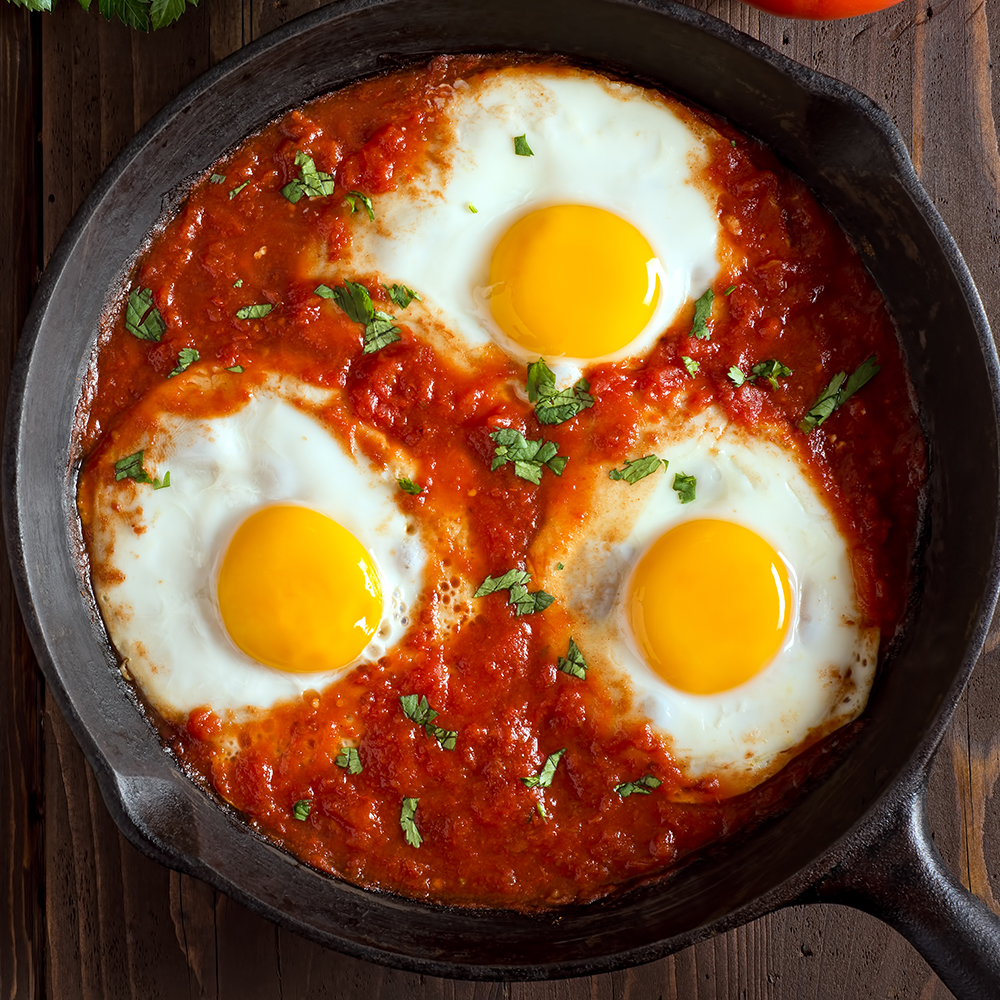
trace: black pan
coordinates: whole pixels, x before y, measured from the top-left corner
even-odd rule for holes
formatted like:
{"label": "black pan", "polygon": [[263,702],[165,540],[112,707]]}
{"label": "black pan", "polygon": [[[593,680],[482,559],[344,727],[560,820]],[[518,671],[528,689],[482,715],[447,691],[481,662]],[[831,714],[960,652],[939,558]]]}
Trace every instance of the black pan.
{"label": "black pan", "polygon": [[[531,979],[589,974],[651,960],[793,901],[828,900],[849,903],[877,914],[907,935],[956,994],[966,1000],[1000,996],[1000,922],[947,871],[930,840],[923,810],[929,762],[976,659],[996,598],[998,582],[998,363],[983,309],[960,255],[913,173],[900,136],[882,110],[848,87],[806,70],[706,15],[661,0],[627,3],[610,0],[349,0],[296,21],[221,63],[152,120],[114,163],[72,223],[45,274],[22,341],[12,386],[3,456],[5,523],[22,610],[50,688],[93,766],[108,807],[125,834],[147,854],[207,881],[307,937],[363,958],[431,974],[472,978]],[[914,615],[881,674],[859,732],[836,766],[783,817],[680,871],[672,881],[601,903],[534,917],[503,911],[456,911],[362,890],[307,868],[263,840],[178,771],[122,681],[76,558],[74,411],[107,290],[186,177],[203,170],[238,140],[291,105],[396,63],[436,53],[501,49],[559,52],[656,83],[724,116],[771,147],[819,196],[857,245],[886,298],[899,329],[931,451],[926,540]]]}

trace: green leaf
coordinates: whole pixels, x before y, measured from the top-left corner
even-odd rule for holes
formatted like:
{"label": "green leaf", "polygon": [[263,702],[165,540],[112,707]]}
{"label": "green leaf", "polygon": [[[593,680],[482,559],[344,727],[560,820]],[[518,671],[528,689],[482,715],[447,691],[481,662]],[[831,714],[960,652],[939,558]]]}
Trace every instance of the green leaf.
{"label": "green leaf", "polygon": [[225,182],[227,176],[216,173],[213,173],[210,178],[210,182],[214,184],[221,184]]}
{"label": "green leaf", "polygon": [[227,368],[224,370],[234,373],[243,373],[245,370],[242,365],[237,364]]}
{"label": "green leaf", "polygon": [[530,575],[524,570],[512,569],[497,577],[488,576],[473,595],[478,598],[503,590],[508,590],[508,605],[513,607],[517,616],[542,611],[554,602],[554,598],[544,591],[528,592],[527,585],[530,581]]}
{"label": "green leaf", "polygon": [[273,306],[268,303],[260,303],[244,307],[238,310],[236,314],[237,318],[245,320],[262,318],[268,315],[272,310]]}
{"label": "green leaf", "polygon": [[183,14],[186,9],[187,4],[186,0],[151,0],[150,11],[151,23],[154,30],[164,27],[172,23]]}
{"label": "green leaf", "polygon": [[419,798],[406,798],[402,800],[400,819],[400,826],[404,834],[407,843],[414,848],[419,848],[423,840],[415,824],[415,816],[419,802]]}
{"label": "green leaf", "polygon": [[243,279],[239,277],[233,284],[233,288],[238,288],[242,287],[243,283]]}
{"label": "green leaf", "polygon": [[626,782],[616,786],[615,790],[622,798],[626,798],[633,794],[642,794],[646,795],[650,794],[653,789],[657,788],[662,784],[661,780],[651,775],[647,775],[632,782]]}
{"label": "green leaf", "polygon": [[413,495],[418,495],[422,492],[422,488],[411,480],[408,478],[405,477],[397,479],[397,483],[401,489],[408,494]]}
{"label": "green leaf", "polygon": [[375,216],[373,205],[370,197],[359,191],[353,190],[348,193],[345,197],[345,203],[349,205],[352,215],[358,211],[357,201],[360,202],[367,213],[369,220],[374,220]]}
{"label": "green leaf", "polygon": [[249,181],[244,181],[243,183],[234,188],[229,191],[229,199],[231,200],[235,198],[241,191],[247,187]]}
{"label": "green leaf", "polygon": [[335,185],[332,175],[317,170],[313,159],[307,154],[300,150],[296,152],[295,163],[300,169],[300,174],[281,189],[282,195],[293,204],[298,202],[302,197],[320,197],[327,196],[333,193]]}
{"label": "green leaf", "polygon": [[369,292],[363,284],[346,281],[330,291],[325,285],[318,286],[315,293],[325,298],[329,290],[333,299],[352,321],[365,324],[363,353],[370,354],[402,338],[393,317],[383,312],[375,310]]}
{"label": "green leaf", "polygon": [[561,390],[555,388],[555,375],[541,357],[537,362],[529,363],[527,370],[527,390],[529,401],[535,405],[536,417],[541,424],[550,425],[561,423],[579,414],[582,410],[593,406],[594,399],[589,393],[589,384],[585,378],[579,379],[574,386]]}
{"label": "green leaf", "polygon": [[420,295],[410,288],[404,285],[394,283],[392,286],[382,286],[388,294],[391,301],[401,309],[405,309],[414,300],[421,301]]}
{"label": "green leaf", "polygon": [[159,342],[168,327],[154,304],[151,289],[132,289],[129,295],[126,307],[125,325],[128,332],[139,339]]}
{"label": "green leaf", "polygon": [[526,139],[526,134],[514,137],[513,141],[515,154],[519,156],[532,156],[534,155]]}
{"label": "green leaf", "polygon": [[294,819],[303,823],[308,817],[312,808],[312,802],[308,799],[301,799],[294,804],[292,812]]}
{"label": "green leaf", "polygon": [[446,750],[454,750],[456,744],[457,732],[443,729],[435,725],[433,721],[440,714],[431,708],[426,697],[420,697],[415,694],[401,696],[399,700],[405,716],[417,725],[423,727],[427,735],[436,739],[441,747]]}
{"label": "green leaf", "polygon": [[183,372],[193,363],[199,360],[199,352],[193,348],[185,348],[180,350],[176,367],[166,377],[171,378]]}
{"label": "green leaf", "polygon": [[582,680],[586,679],[587,664],[581,652],[571,636],[569,643],[568,652],[566,657],[559,657],[557,661],[557,666],[559,670]]}
{"label": "green leaf", "polygon": [[768,381],[775,390],[779,388],[778,378],[788,377],[793,374],[792,370],[780,362],[774,359],[768,359],[754,365],[751,370],[751,380],[762,378]]}
{"label": "green leaf", "polygon": [[688,503],[694,501],[696,497],[696,477],[685,474],[683,472],[675,474],[672,489],[678,493],[679,499],[682,504]]}
{"label": "green leaf", "polygon": [[99,11],[106,19],[110,20],[116,17],[130,28],[142,31],[149,31],[148,4],[142,0],[99,0]]}
{"label": "green leaf", "polygon": [[[736,287],[735,285],[730,285],[724,292],[724,296],[728,296],[734,291]],[[735,141],[733,144],[735,145]]]}
{"label": "green leaf", "polygon": [[554,443],[544,440],[528,441],[517,429],[503,428],[489,434],[495,445],[495,452],[491,467],[491,472],[509,462],[513,462],[516,475],[537,485],[540,483],[543,468],[547,468],[555,474],[561,476],[568,460],[567,456],[557,456],[557,447]]}
{"label": "green leaf", "polygon": [[838,407],[843,404],[846,400],[866,384],[881,370],[874,355],[867,359],[854,371],[843,386],[838,399]]}
{"label": "green leaf", "polygon": [[688,373],[693,378],[696,376],[700,369],[700,363],[688,356],[680,356]]}
{"label": "green leaf", "polygon": [[727,373],[730,380],[738,387],[742,386],[747,380],[747,379],[742,370],[735,366],[732,366]]}
{"label": "green leaf", "polygon": [[368,354],[376,352],[391,343],[401,340],[401,334],[392,316],[380,311],[376,311],[373,320],[366,325],[363,347],[363,353]]}
{"label": "green leaf", "polygon": [[621,470],[614,468],[609,471],[609,478],[616,481],[623,480],[632,485],[657,471],[662,462],[665,471],[668,466],[668,461],[653,455],[648,455],[638,459],[625,461]]}
{"label": "green leaf", "polygon": [[565,752],[565,747],[555,752],[548,757],[537,774],[527,777],[522,777],[520,780],[529,788],[550,786],[561,758]]}
{"label": "green leaf", "polygon": [[695,303],[695,310],[690,335],[698,339],[707,340],[711,338],[711,331],[706,324],[711,316],[713,303],[715,295],[712,289],[708,289]]}
{"label": "green leaf", "polygon": [[359,751],[354,747],[343,745],[335,760],[336,765],[341,768],[347,770],[349,774],[359,774],[363,772],[363,767],[360,758]]}
{"label": "green leaf", "polygon": [[811,407],[799,425],[800,429],[807,434],[820,425],[834,412],[837,407],[841,388],[846,378],[846,373],[841,372],[836,374]]}
{"label": "green leaf", "polygon": [[335,290],[324,284],[319,284],[314,290],[314,294],[325,299],[335,299]]}
{"label": "green leaf", "polygon": [[170,472],[166,473],[162,481],[150,477],[144,468],[144,448],[115,462],[115,480],[120,481],[128,477],[138,483],[151,484],[155,490],[170,487]]}

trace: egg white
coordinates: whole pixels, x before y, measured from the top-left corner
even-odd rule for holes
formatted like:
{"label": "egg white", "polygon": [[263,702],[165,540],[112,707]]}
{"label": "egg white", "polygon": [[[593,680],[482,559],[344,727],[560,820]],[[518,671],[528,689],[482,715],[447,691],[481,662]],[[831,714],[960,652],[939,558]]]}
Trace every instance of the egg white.
{"label": "egg white", "polygon": [[267,707],[325,686],[346,670],[316,673],[288,673],[256,662],[234,644],[224,627],[215,597],[216,573],[232,534],[253,511],[275,503],[300,504],[330,516],[357,537],[375,560],[385,601],[380,628],[356,662],[376,661],[404,635],[421,588],[421,572],[426,559],[419,534],[393,501],[398,489],[395,476],[346,451],[319,422],[287,400],[316,392],[285,379],[277,390],[257,393],[242,408],[226,416],[199,420],[164,412],[144,442],[146,472],[160,479],[170,471],[169,489],[111,479],[100,486],[96,501],[91,557],[102,569],[95,576],[95,592],[111,639],[148,700],[166,719],[181,720],[194,708],[209,706],[217,713]]}

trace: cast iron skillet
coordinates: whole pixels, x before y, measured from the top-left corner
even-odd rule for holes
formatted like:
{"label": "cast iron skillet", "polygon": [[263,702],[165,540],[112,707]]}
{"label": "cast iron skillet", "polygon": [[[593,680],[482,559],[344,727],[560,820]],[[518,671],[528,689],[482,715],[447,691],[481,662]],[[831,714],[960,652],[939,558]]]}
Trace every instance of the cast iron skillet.
{"label": "cast iron skillet", "polygon": [[[92,764],[111,812],[129,839],[160,861],[200,877],[310,938],[357,956],[427,973],[473,978],[533,979],[587,974],[650,960],[791,902],[831,899],[870,910],[906,934],[957,996],[967,999],[1000,995],[1000,922],[946,870],[929,837],[923,808],[929,762],[980,649],[998,587],[998,363],[984,313],[961,257],[911,170],[902,141],[886,115],[860,94],[788,61],[709,16],[660,0],[625,3],[612,0],[349,0],[292,23],[220,64],[152,120],[114,163],[74,220],[46,272],[26,327],[14,375],[4,447],[5,523],[22,610],[49,685]],[[687,866],[670,882],[598,904],[535,917],[500,911],[457,911],[357,889],[309,869],[261,839],[180,773],[139,711],[117,668],[75,556],[73,415],[106,292],[184,177],[202,171],[238,140],[291,105],[392,64],[435,53],[502,49],[560,52],[652,81],[727,117],[769,146],[809,184],[852,237],[885,295],[899,328],[931,450],[927,538],[914,616],[875,688],[862,730],[835,769],[784,815],[720,854]]]}

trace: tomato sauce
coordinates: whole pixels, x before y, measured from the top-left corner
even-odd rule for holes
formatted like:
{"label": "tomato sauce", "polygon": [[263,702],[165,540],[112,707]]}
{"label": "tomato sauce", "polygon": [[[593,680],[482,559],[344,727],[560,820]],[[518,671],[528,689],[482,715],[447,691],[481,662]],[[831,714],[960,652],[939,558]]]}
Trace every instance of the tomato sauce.
{"label": "tomato sauce", "polygon": [[[363,83],[294,110],[243,144],[202,179],[144,250],[126,288],[149,288],[168,329],[160,343],[140,340],[125,331],[123,301],[109,310],[79,435],[89,471],[101,461],[116,428],[174,368],[181,348],[197,348],[201,364],[242,368],[249,385],[273,370],[343,392],[349,419],[330,415],[333,433],[372,452],[358,428],[374,428],[414,456],[425,491],[398,499],[403,510],[424,521],[461,516],[472,540],[464,569],[481,578],[521,566],[550,506],[574,502],[573,463],[619,464],[637,437],[640,405],[719,407],[740,426],[776,428],[806,459],[849,540],[861,610],[883,630],[883,648],[904,619],[925,468],[925,447],[896,337],[880,295],[836,224],[768,151],[702,111],[678,112],[715,130],[706,179],[719,191],[720,222],[746,260],[737,273],[719,273],[709,340],[691,338],[688,311],[644,358],[597,366],[588,372],[594,406],[574,420],[540,430],[530,406],[508,388],[525,377],[522,368],[501,357],[471,373],[408,334],[373,354],[362,354],[359,325],[318,296],[296,263],[301,246],[320,239],[333,260],[351,239],[343,196],[356,189],[374,197],[406,181],[436,132],[439,100],[455,80],[512,60],[464,55]],[[252,825],[308,863],[354,882],[444,902],[529,908],[589,900],[670,869],[684,856],[784,808],[799,786],[828,766],[832,744],[818,744],[756,790],[729,800],[717,782],[687,783],[651,723],[619,712],[614,694],[555,668],[566,647],[567,623],[558,606],[518,618],[501,595],[474,601],[457,574],[427,591],[406,639],[379,663],[360,665],[335,685],[242,721],[221,718],[206,705],[181,724],[160,723],[166,741],[184,768],[244,814]],[[569,461],[566,476],[529,484],[507,467],[491,472],[491,432],[501,425],[553,440]],[[836,372],[850,372],[874,354],[880,374],[806,438],[796,426]],[[280,192],[298,173],[295,152],[304,147],[336,183],[332,196],[290,202]],[[440,714],[435,723],[460,735],[450,753],[399,710],[402,694],[421,694]],[[794,371],[777,392],[762,384],[736,388],[728,372],[776,357]],[[465,615],[445,649],[435,640],[435,616],[443,606]],[[563,749],[552,784],[530,788],[522,780]],[[614,788],[648,774],[662,782],[652,793],[622,797]],[[413,820],[422,842],[407,842],[400,803],[417,799]],[[336,761],[345,744],[357,747],[364,771],[354,774]],[[254,302],[273,306],[265,317],[240,321],[236,311]],[[372,287],[375,308],[393,310],[382,287]],[[89,496],[83,487],[79,505],[87,529]],[[701,365],[693,379],[681,356]]]}

